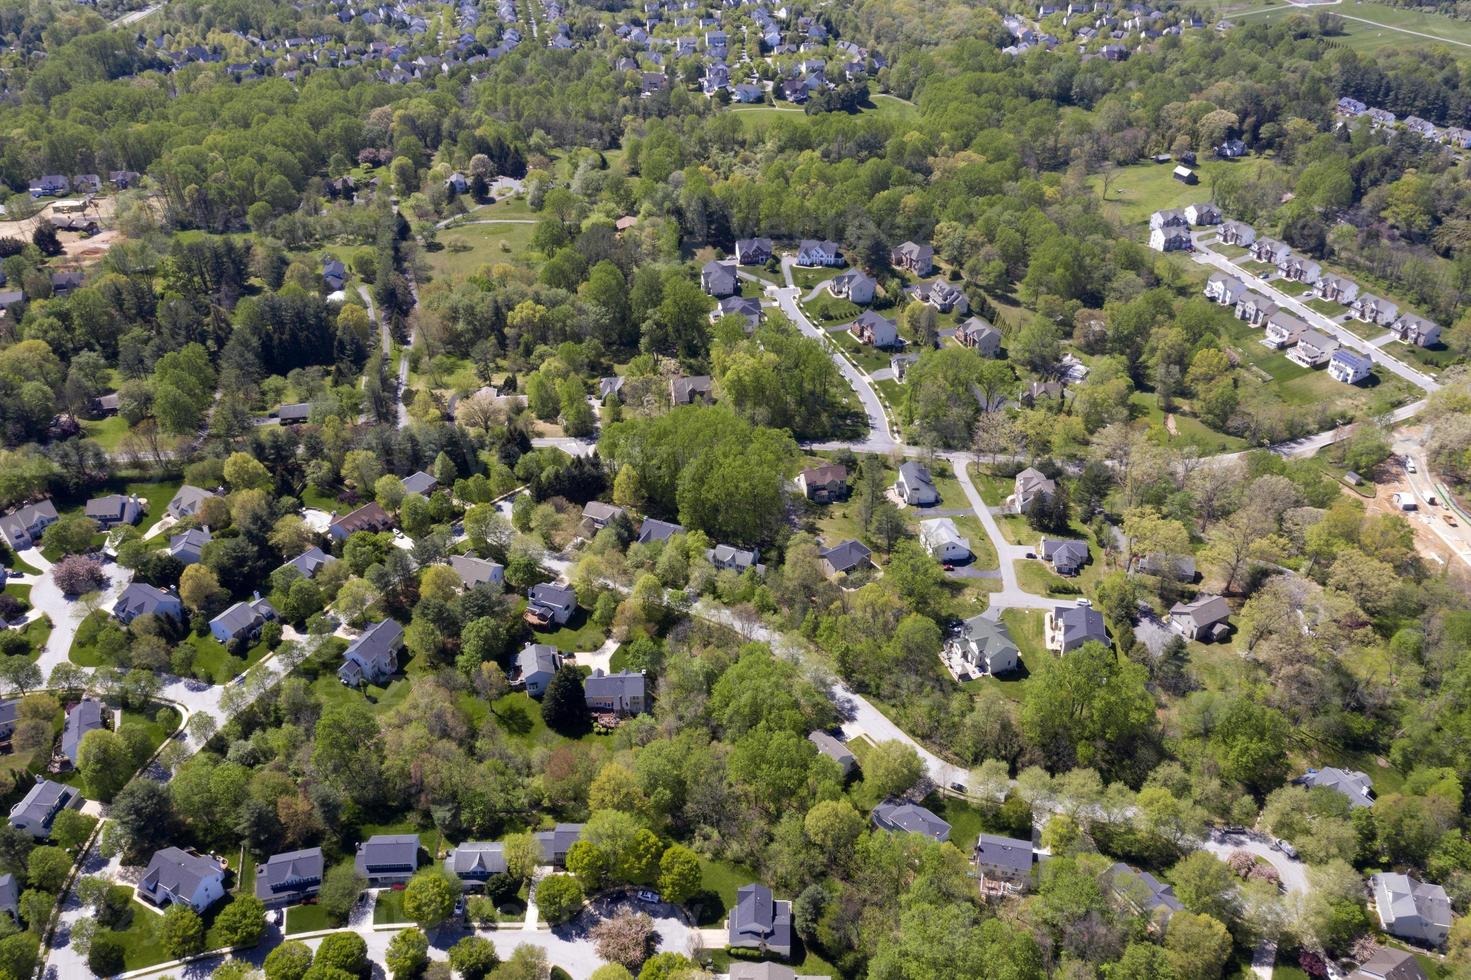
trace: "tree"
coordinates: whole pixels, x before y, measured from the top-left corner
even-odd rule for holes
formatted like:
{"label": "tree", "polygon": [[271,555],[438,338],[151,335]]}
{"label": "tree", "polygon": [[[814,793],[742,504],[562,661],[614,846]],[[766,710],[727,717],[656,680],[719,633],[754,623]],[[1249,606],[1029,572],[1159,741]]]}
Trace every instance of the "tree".
{"label": "tree", "polygon": [[1080,766],[1090,766],[1109,776],[1149,764],[1140,756],[1155,728],[1155,703],[1145,686],[1145,668],[1135,664],[1120,662],[1114,651],[1100,643],[1091,642],[1075,650],[1035,678],[1022,706],[1021,726],[1029,741],[1040,749],[1051,770],[1063,771]]}
{"label": "tree", "polygon": [[450,948],[448,958],[451,967],[461,976],[462,980],[483,980],[495,967],[500,962],[494,946],[489,940],[482,937],[471,935],[463,938]]}
{"label": "tree", "polygon": [[225,596],[215,572],[201,562],[186,567],[181,575],[179,585],[179,596],[184,605],[194,614],[203,614],[213,610]]}
{"label": "tree", "polygon": [[349,861],[336,865],[326,872],[318,898],[319,903],[331,919],[342,921],[346,919],[367,885],[367,881],[356,873],[353,863]]}
{"label": "tree", "polygon": [[428,939],[424,932],[418,929],[406,929],[397,933],[389,942],[385,956],[385,963],[394,980],[411,980],[421,974],[428,963]]}
{"label": "tree", "polygon": [[891,740],[878,743],[865,759],[863,767],[864,782],[882,797],[901,795],[914,786],[924,772],[924,765],[917,752],[911,745],[897,740]]}
{"label": "tree", "polygon": [[703,886],[701,868],[698,856],[689,848],[679,844],[675,844],[666,849],[660,859],[659,891],[664,900],[678,904],[686,902],[700,892]]}
{"label": "tree", "polygon": [[43,546],[49,551],[54,550],[64,555],[83,553],[91,549],[93,537],[98,533],[98,526],[95,521],[83,515],[74,514],[62,517],[45,529],[42,535]]}
{"label": "tree", "polygon": [[530,881],[535,868],[541,863],[540,848],[534,837],[529,833],[508,834],[502,841],[503,853],[507,867],[506,874],[517,881]]}
{"label": "tree", "polygon": [[260,461],[250,454],[243,452],[235,452],[230,455],[223,464],[223,474],[226,482],[232,491],[247,489],[269,489],[273,483],[270,473]]}
{"label": "tree", "polygon": [[89,839],[97,824],[97,818],[72,809],[64,809],[56,815],[52,825],[52,839],[59,846],[77,854],[82,845]]}
{"label": "tree", "polygon": [[567,664],[560,668],[549,683],[543,697],[541,709],[543,718],[550,729],[572,738],[589,730],[591,726],[591,717],[587,706],[581,673],[574,666]]}
{"label": "tree", "polygon": [[214,924],[226,946],[255,947],[260,941],[265,929],[265,908],[263,902],[251,895],[239,895],[221,910]]}
{"label": "tree", "polygon": [[157,931],[161,948],[172,959],[180,959],[204,951],[205,933],[202,918],[187,905],[171,904],[163,915]]}
{"label": "tree", "polygon": [[452,880],[443,869],[437,867],[417,872],[406,886],[403,896],[403,906],[405,914],[422,927],[432,930],[448,919],[451,915],[460,892],[457,882]]}
{"label": "tree", "polygon": [[580,910],[585,899],[583,888],[579,881],[573,876],[561,874],[555,874],[545,877],[536,887],[535,900],[540,914],[550,923],[554,925],[560,924],[568,920]]}
{"label": "tree", "polygon": [[809,810],[804,820],[803,828],[806,835],[831,862],[850,854],[852,846],[866,826],[866,821],[847,799],[820,801]]}
{"label": "tree", "polygon": [[1180,980],[1218,980],[1231,954],[1232,937],[1223,924],[1212,916],[1183,911],[1170,917],[1164,944]]}
{"label": "tree", "polygon": [[364,975],[368,966],[367,949],[365,940],[354,932],[335,932],[324,937],[318,948],[313,964],[314,968],[320,966],[336,968],[356,977]]}
{"label": "tree", "polygon": [[622,965],[631,971],[637,968],[651,954],[654,941],[653,921],[647,914],[624,911],[612,917],[598,922],[589,932],[599,956],[604,960]]}
{"label": "tree", "polygon": [[85,733],[78,748],[77,767],[83,777],[91,794],[103,802],[111,801],[114,796],[130,778],[136,766],[127,747],[117,734],[107,729],[98,729]]}
{"label": "tree", "polygon": [[146,854],[164,845],[173,831],[174,817],[171,798],[167,789],[157,781],[146,778],[137,778],[128,783],[116,794],[109,816],[121,832],[126,850],[133,855]]}
{"label": "tree", "polygon": [[80,555],[73,554],[65,557],[52,567],[52,576],[55,583],[65,596],[76,596],[100,589],[106,582],[106,578],[98,562]]}
{"label": "tree", "polygon": [[27,864],[27,878],[31,887],[55,894],[59,893],[70,871],[73,862],[70,853],[58,847],[48,846],[39,846],[30,853]]}
{"label": "tree", "polygon": [[301,980],[312,964],[313,956],[309,947],[300,941],[288,940],[275,948],[268,954],[264,962],[264,972],[267,980]]}
{"label": "tree", "polygon": [[[87,956],[88,967],[97,977],[109,977],[121,973],[126,969],[125,958],[125,946],[123,940],[116,932],[102,931],[94,934]],[[284,976],[281,980],[292,980]]]}

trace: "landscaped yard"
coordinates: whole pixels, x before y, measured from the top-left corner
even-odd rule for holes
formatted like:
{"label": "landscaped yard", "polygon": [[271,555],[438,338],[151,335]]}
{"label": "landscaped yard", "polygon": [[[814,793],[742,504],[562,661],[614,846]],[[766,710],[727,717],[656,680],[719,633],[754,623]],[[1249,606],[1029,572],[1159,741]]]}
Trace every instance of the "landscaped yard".
{"label": "landscaped yard", "polygon": [[858,366],[871,373],[890,367],[890,353],[861,343],[851,332],[845,331],[829,331],[829,337],[838,343]]}
{"label": "landscaped yard", "polygon": [[1057,575],[1043,561],[1025,559],[1014,562],[1019,583],[1024,590],[1032,593],[1059,596],[1076,596],[1081,594],[1081,589],[1076,579],[1069,580]]}
{"label": "landscaped yard", "polygon": [[333,928],[341,925],[342,923],[333,922],[320,904],[292,906],[286,910],[285,923],[285,934],[290,935]]}
{"label": "landscaped yard", "polygon": [[[124,950],[124,960],[128,971],[137,970],[166,961],[171,957],[164,951],[159,929],[163,919],[159,911],[135,899],[131,903],[132,918],[126,929],[118,931]],[[226,943],[212,923],[219,910],[224,907],[224,903],[218,903],[206,912],[204,918],[206,926],[205,950],[222,949]]]}
{"label": "landscaped yard", "polygon": [[535,636],[535,642],[549,644],[564,652],[587,652],[597,650],[605,641],[607,637],[605,631],[592,622],[586,611],[579,608],[574,614],[569,624],[547,632],[538,632]]}
{"label": "landscaped yard", "polygon": [[1002,612],[1002,621],[1020,652],[1023,662],[1035,673],[1038,668],[1039,658],[1051,657],[1050,652],[1046,650],[1044,636],[1044,612],[1035,610],[1009,609]]}
{"label": "landscaped yard", "polygon": [[723,922],[728,912],[736,903],[738,888],[760,880],[756,873],[747,867],[732,862],[721,860],[701,859],[701,893],[705,900],[700,902],[698,921],[701,926],[714,926]]}
{"label": "landscaped yard", "polygon": [[116,451],[129,428],[127,421],[118,414],[94,420],[88,418],[80,421],[86,437],[96,442],[107,452]]}
{"label": "landscaped yard", "polygon": [[810,319],[823,326],[833,326],[851,323],[861,312],[861,308],[848,300],[835,297],[823,290],[811,300],[804,301],[803,309]]}
{"label": "landscaped yard", "polygon": [[403,911],[403,892],[390,889],[383,889],[378,893],[373,910],[373,924],[401,923],[411,921]]}

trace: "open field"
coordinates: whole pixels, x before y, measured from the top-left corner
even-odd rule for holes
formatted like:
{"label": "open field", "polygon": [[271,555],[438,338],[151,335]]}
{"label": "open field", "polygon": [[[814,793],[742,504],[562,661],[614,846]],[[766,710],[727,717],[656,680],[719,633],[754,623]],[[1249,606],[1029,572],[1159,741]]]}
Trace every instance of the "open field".
{"label": "open field", "polygon": [[[728,111],[739,116],[746,128],[758,128],[773,122],[812,119],[817,116],[809,116],[802,107],[781,102],[775,105],[734,105]],[[918,108],[910,103],[891,95],[875,94],[871,98],[872,104],[854,115],[896,120],[900,122],[910,122],[918,115]]]}
{"label": "open field", "polygon": [[[1151,213],[1160,209],[1181,208],[1193,203],[1208,201],[1212,198],[1211,184],[1215,176],[1232,168],[1274,166],[1266,161],[1250,158],[1238,161],[1202,159],[1196,170],[1200,182],[1195,185],[1186,185],[1172,177],[1174,163],[1156,163],[1148,161],[1116,169],[1104,202],[1125,225],[1139,225],[1147,222]],[[1088,179],[1095,192],[1101,187],[1101,177],[1095,175]]]}
{"label": "open field", "polygon": [[474,224],[442,230],[438,236],[441,249],[427,253],[431,269],[435,277],[462,279],[471,275],[484,265],[514,259],[524,259],[530,250],[530,243],[534,226],[530,224],[508,223]]}
{"label": "open field", "polygon": [[[1359,0],[1350,0],[1325,9],[1344,18],[1343,34],[1333,37],[1334,41],[1356,50],[1370,52],[1386,48],[1403,49],[1407,47],[1444,45],[1459,57],[1471,57],[1471,22],[1458,20],[1438,14]],[[1277,5],[1237,15],[1248,22],[1280,20],[1303,14],[1310,16],[1313,12]]]}

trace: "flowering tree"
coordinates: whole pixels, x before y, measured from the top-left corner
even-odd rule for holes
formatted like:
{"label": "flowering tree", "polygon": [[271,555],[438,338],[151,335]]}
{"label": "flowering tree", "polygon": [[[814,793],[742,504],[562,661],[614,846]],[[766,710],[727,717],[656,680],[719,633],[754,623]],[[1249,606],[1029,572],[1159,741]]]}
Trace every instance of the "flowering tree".
{"label": "flowering tree", "polygon": [[653,949],[653,922],[648,914],[623,912],[613,917],[600,921],[590,931],[590,936],[595,941],[597,954],[604,960],[623,965],[631,971],[637,970]]}
{"label": "flowering tree", "polygon": [[54,581],[64,594],[70,596],[80,595],[100,589],[107,581],[98,562],[80,555],[69,555],[53,566],[52,573]]}

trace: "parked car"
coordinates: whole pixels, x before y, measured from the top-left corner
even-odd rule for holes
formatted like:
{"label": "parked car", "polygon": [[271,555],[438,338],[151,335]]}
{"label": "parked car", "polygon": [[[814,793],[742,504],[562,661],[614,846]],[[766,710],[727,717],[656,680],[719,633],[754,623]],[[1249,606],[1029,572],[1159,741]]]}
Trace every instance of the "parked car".
{"label": "parked car", "polygon": [[961,793],[966,793],[968,790],[964,783],[957,782],[953,782],[949,785],[951,790]]}
{"label": "parked car", "polygon": [[1298,860],[1298,853],[1295,847],[1290,843],[1284,839],[1277,839],[1273,846],[1291,860]]}
{"label": "parked car", "polygon": [[660,903],[661,899],[660,895],[656,892],[648,889],[641,889],[636,892],[636,900],[651,904],[656,904]]}

